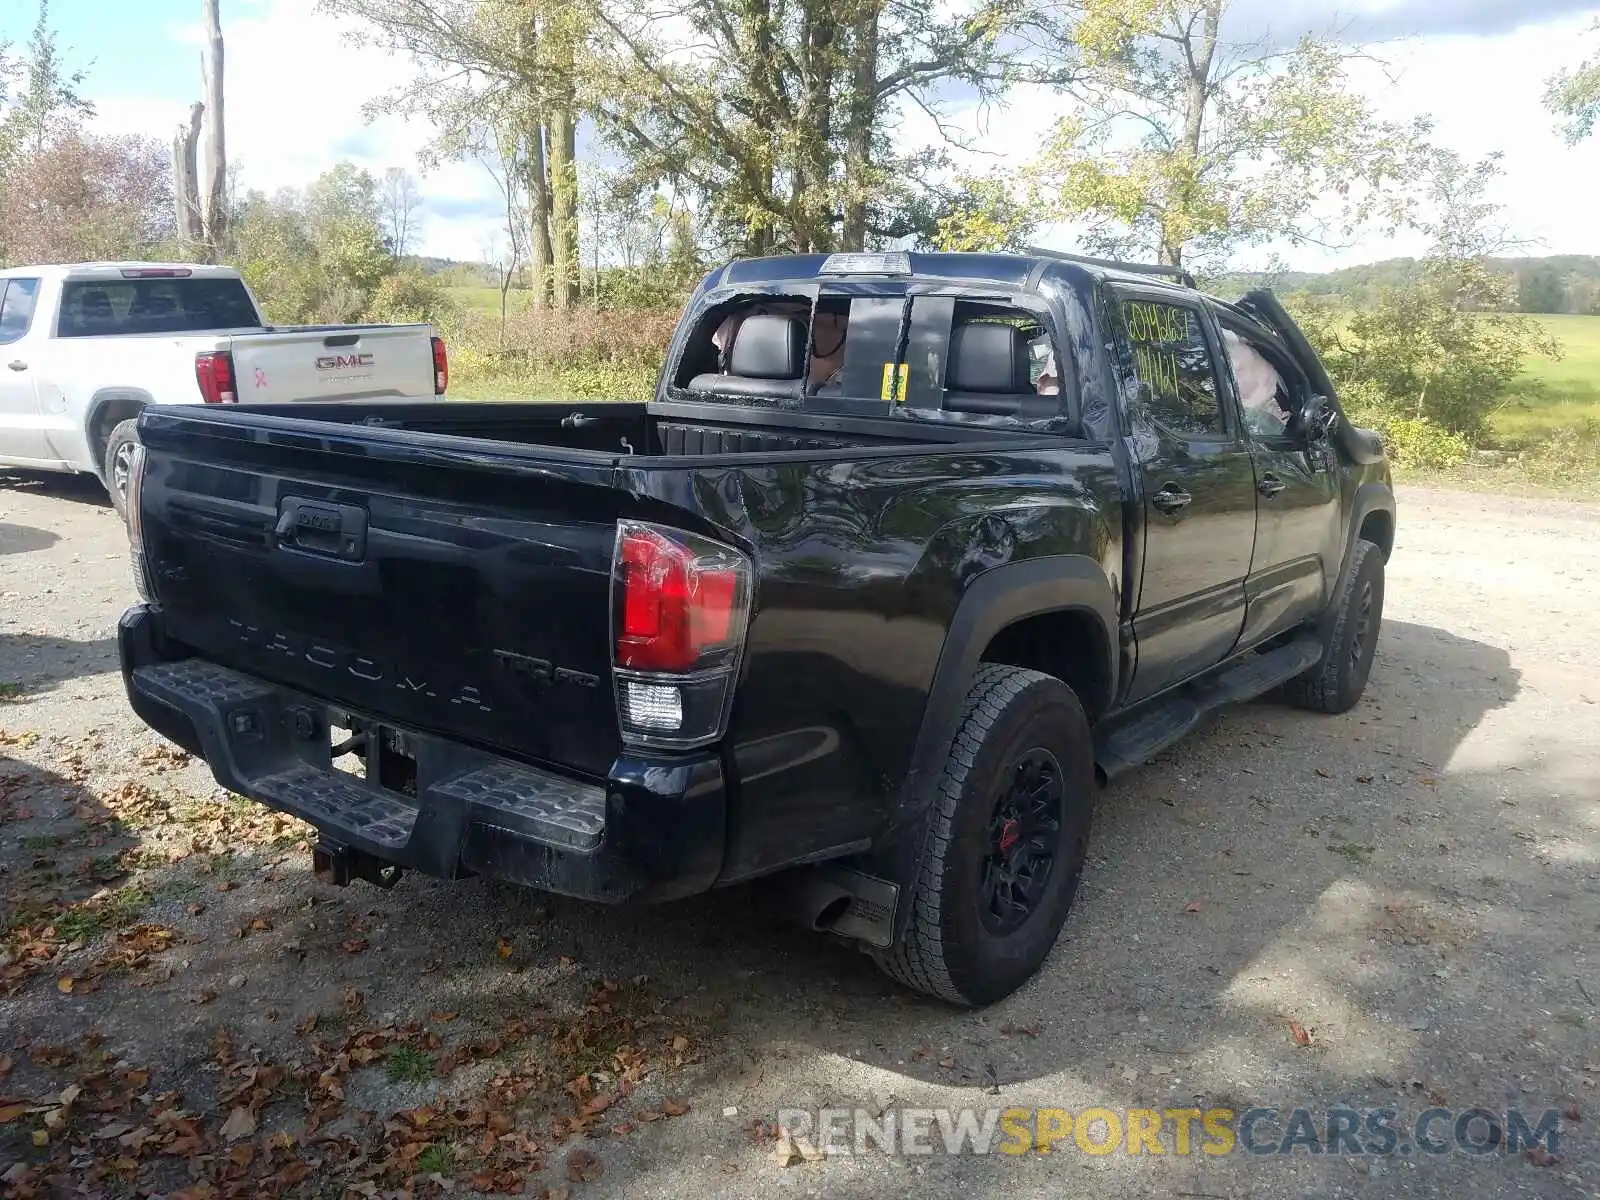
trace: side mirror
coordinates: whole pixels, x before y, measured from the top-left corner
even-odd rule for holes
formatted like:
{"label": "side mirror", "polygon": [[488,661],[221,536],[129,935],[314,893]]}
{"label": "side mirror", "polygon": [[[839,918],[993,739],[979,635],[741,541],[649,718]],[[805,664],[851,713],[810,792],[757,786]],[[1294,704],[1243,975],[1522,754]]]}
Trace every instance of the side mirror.
{"label": "side mirror", "polygon": [[1323,441],[1331,435],[1337,426],[1339,419],[1338,411],[1326,396],[1314,395],[1308,399],[1301,413],[1300,425],[1302,434],[1311,442]]}

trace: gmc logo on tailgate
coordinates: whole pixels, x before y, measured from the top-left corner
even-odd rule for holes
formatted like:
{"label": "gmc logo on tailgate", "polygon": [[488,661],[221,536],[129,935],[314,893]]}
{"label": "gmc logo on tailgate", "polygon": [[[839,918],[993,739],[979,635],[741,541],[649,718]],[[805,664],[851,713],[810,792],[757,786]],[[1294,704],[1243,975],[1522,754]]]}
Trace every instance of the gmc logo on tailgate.
{"label": "gmc logo on tailgate", "polygon": [[350,355],[335,355],[321,356],[316,359],[316,366],[318,370],[336,370],[357,367],[367,367],[373,365],[374,356],[369,353]]}

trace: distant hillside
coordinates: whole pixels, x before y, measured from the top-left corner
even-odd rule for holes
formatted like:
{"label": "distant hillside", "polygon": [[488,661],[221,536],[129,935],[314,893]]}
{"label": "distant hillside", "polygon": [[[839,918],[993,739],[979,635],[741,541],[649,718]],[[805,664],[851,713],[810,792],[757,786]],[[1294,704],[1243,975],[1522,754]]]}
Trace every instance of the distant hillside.
{"label": "distant hillside", "polygon": [[[1600,313],[1600,257],[1583,255],[1559,255],[1540,257],[1508,257],[1489,260],[1496,269],[1516,280],[1521,311],[1537,313]],[[1322,273],[1287,271],[1280,274],[1237,272],[1206,281],[1220,295],[1234,296],[1254,287],[1269,286],[1282,293],[1298,292],[1347,298],[1357,304],[1372,300],[1380,287],[1402,285],[1414,277],[1419,263],[1413,258],[1398,258]]]}

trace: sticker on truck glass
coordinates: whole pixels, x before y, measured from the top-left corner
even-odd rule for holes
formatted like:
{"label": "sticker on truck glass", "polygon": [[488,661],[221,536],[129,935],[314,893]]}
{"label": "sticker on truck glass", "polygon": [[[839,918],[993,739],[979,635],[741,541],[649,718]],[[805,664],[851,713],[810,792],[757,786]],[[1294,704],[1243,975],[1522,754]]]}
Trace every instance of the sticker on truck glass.
{"label": "sticker on truck glass", "polygon": [[895,363],[889,362],[883,365],[881,400],[900,403],[905,401],[907,393],[909,363],[900,363],[897,370]]}

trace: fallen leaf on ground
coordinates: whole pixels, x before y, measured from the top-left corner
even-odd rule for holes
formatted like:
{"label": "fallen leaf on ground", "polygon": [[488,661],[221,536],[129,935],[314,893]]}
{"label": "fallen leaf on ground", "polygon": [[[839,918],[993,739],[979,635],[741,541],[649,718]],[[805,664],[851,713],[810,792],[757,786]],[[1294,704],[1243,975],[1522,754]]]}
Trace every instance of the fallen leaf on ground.
{"label": "fallen leaf on ground", "polygon": [[672,1049],[676,1052],[682,1052],[688,1048],[689,1044],[689,1039],[682,1035],[678,1035],[673,1038],[672,1045]]}
{"label": "fallen leaf on ground", "polygon": [[943,1069],[953,1069],[957,1065],[955,1058],[946,1058],[938,1061],[938,1066]]}
{"label": "fallen leaf on ground", "polygon": [[214,990],[208,988],[200,990],[194,1001],[199,1004],[207,1004],[216,999],[218,993]]}
{"label": "fallen leaf on ground", "polygon": [[604,1172],[604,1164],[591,1152],[581,1149],[574,1149],[568,1153],[565,1162],[565,1172],[568,1179],[574,1182],[592,1182],[600,1178]]}
{"label": "fallen leaf on ground", "polygon": [[504,939],[500,939],[497,943],[496,949],[500,958],[507,959],[512,955],[513,948],[510,942]]}
{"label": "fallen leaf on ground", "polygon": [[0,1105],[0,1125],[8,1124],[14,1121],[25,1113],[28,1108],[24,1103]]}
{"label": "fallen leaf on ground", "polygon": [[1551,1154],[1542,1146],[1533,1146],[1526,1151],[1525,1156],[1531,1164],[1540,1167],[1548,1167],[1556,1164],[1561,1160],[1556,1156]]}
{"label": "fallen leaf on ground", "polygon": [[1019,1025],[1012,1023],[1006,1023],[999,1028],[1002,1035],[1011,1036],[1020,1034],[1035,1038],[1039,1036],[1042,1031],[1042,1025],[1038,1023],[1030,1025]]}
{"label": "fallen leaf on ground", "polygon": [[801,1159],[801,1154],[793,1139],[787,1130],[781,1130],[774,1145],[773,1158],[778,1166],[786,1168],[792,1166]]}
{"label": "fallen leaf on ground", "polygon": [[1311,1043],[1311,1037],[1307,1030],[1298,1022],[1291,1020],[1289,1024],[1290,1035],[1297,1046],[1309,1047]]}
{"label": "fallen leaf on ground", "polygon": [[362,938],[355,939],[349,939],[342,942],[342,947],[346,953],[355,954],[366,951],[369,947],[368,939]]}
{"label": "fallen leaf on ground", "polygon": [[73,992],[76,981],[72,976],[64,976],[58,979],[57,984],[58,991],[64,994],[69,994]]}
{"label": "fallen leaf on ground", "polygon": [[257,1123],[255,1116],[245,1107],[235,1107],[220,1130],[220,1136],[226,1141],[234,1141],[251,1135],[255,1132]]}
{"label": "fallen leaf on ground", "polygon": [[1197,901],[1192,901],[1184,906],[1184,912],[1190,914],[1199,913],[1201,910],[1201,904]]}
{"label": "fallen leaf on ground", "polygon": [[[1583,1119],[1578,1105],[1574,1102],[1562,1114],[1566,1120],[1576,1123],[1580,1123]],[[0,1076],[5,1073],[3,1069],[0,1069]],[[0,1066],[4,1066],[1,1062]]]}
{"label": "fallen leaf on ground", "polygon": [[3,1078],[10,1073],[13,1068],[14,1062],[13,1058],[9,1055],[0,1055],[0,1078]]}
{"label": "fallen leaf on ground", "polygon": [[667,1116],[674,1117],[681,1116],[690,1111],[690,1103],[686,1100],[679,1098],[669,1098],[662,1104],[662,1110]]}

